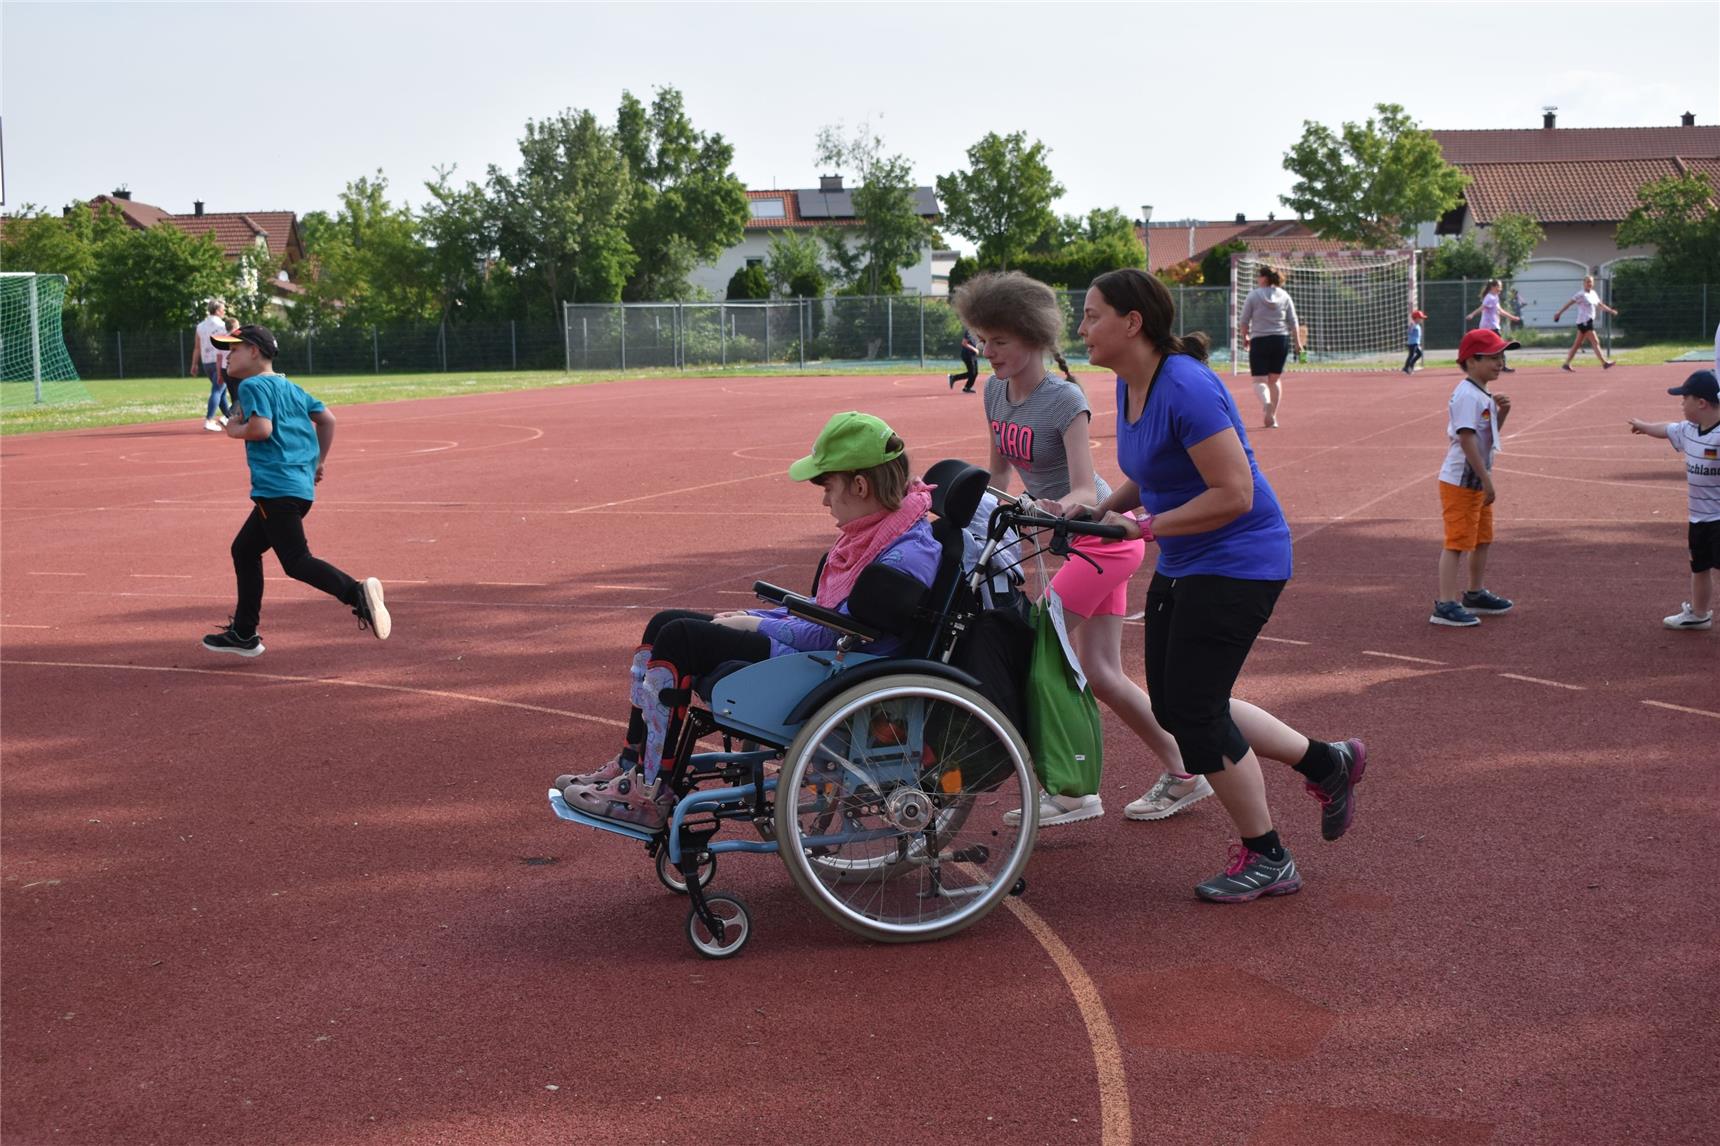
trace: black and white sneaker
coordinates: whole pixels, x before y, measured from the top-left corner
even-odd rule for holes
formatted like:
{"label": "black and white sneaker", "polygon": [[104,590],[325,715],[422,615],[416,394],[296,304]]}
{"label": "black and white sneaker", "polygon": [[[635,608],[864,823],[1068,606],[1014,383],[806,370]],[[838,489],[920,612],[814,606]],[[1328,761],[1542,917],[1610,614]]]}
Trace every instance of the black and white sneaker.
{"label": "black and white sneaker", "polygon": [[206,636],[202,639],[202,645],[208,651],[227,653],[249,658],[257,657],[265,651],[265,647],[256,633],[247,638],[239,636],[230,620],[228,625],[220,631]]}
{"label": "black and white sneaker", "polygon": [[1195,890],[1199,898],[1213,902],[1233,903],[1248,902],[1260,897],[1292,894],[1301,890],[1301,879],[1293,859],[1286,849],[1282,860],[1275,862],[1241,845],[1231,845],[1229,862],[1225,871],[1197,886]]}
{"label": "black and white sneaker", "polygon": [[361,592],[359,604],[353,608],[353,612],[359,619],[361,629],[369,629],[378,640],[387,640],[391,632],[391,617],[385,605],[383,586],[376,577],[365,578],[360,587]]}

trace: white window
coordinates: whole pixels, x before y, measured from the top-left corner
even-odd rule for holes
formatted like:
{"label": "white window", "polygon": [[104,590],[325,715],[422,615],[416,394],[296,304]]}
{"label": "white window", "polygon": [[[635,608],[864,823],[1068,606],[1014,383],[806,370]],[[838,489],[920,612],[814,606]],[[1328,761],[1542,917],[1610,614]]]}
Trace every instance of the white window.
{"label": "white window", "polygon": [[749,204],[752,219],[782,219],[786,217],[784,201],[780,198],[752,199]]}

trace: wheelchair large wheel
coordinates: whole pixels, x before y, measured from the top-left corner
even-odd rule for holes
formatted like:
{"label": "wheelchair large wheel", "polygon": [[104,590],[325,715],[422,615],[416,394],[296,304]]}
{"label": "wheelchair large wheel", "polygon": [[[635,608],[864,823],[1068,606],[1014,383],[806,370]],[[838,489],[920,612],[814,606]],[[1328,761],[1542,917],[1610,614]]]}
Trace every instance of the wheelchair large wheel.
{"label": "wheelchair large wheel", "polygon": [[[1037,786],[1022,738],[993,704],[965,686],[933,676],[906,673],[869,680],[837,695],[808,720],[786,752],[776,792],[776,835],[783,861],[797,887],[830,918],[855,933],[880,941],[905,942],[943,938],[984,917],[1017,884],[1031,852],[1037,826]],[[1018,808],[1031,810],[1017,826],[1005,822],[1004,814]]]}

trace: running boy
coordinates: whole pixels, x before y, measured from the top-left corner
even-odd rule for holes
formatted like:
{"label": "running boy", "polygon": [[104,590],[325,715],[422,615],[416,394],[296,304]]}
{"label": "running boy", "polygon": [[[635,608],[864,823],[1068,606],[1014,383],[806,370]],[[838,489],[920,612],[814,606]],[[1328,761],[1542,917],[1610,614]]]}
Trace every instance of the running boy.
{"label": "running boy", "polygon": [[1425,312],[1417,309],[1411,311],[1406,340],[1408,353],[1402,372],[1408,376],[1419,369],[1418,363],[1424,356],[1422,348],[1423,330],[1422,323],[1426,316]]}
{"label": "running boy", "polygon": [[229,334],[212,336],[210,341],[229,351],[226,369],[230,385],[237,385],[236,399],[226,435],[246,442],[253,510],[230,546],[239,589],[236,610],[225,629],[202,638],[205,649],[253,658],[266,651],[257,633],[264,587],[262,556],[272,547],[287,574],[341,600],[378,639],[387,639],[392,627],[381,584],[375,577],[358,582],[339,569],[311,556],[301,522],[310,509],[333,441],[335,418],[318,400],[273,370],[278,346],[270,330],[248,324]]}
{"label": "running boy", "polygon": [[1669,440],[1684,456],[1688,486],[1689,531],[1688,538],[1692,572],[1690,601],[1684,603],[1680,612],[1662,620],[1666,628],[1678,630],[1707,630],[1712,628],[1714,581],[1720,578],[1720,382],[1713,371],[1703,370],[1692,373],[1683,384],[1667,392],[1682,399],[1682,422],[1654,423],[1630,419],[1631,432]]}
{"label": "running boy", "polygon": [[[1510,611],[1514,602],[1489,592],[1483,582],[1493,534],[1492,506],[1496,496],[1490,469],[1499,434],[1511,406],[1507,395],[1489,393],[1488,386],[1504,368],[1504,354],[1520,344],[1503,340],[1495,331],[1483,329],[1465,333],[1458,350],[1458,364],[1466,373],[1449,400],[1448,451],[1438,477],[1445,537],[1439,564],[1439,595],[1429,620],[1434,625],[1468,627],[1480,624],[1479,614],[1500,614]],[[1458,597],[1459,565],[1468,553],[1468,590]]]}

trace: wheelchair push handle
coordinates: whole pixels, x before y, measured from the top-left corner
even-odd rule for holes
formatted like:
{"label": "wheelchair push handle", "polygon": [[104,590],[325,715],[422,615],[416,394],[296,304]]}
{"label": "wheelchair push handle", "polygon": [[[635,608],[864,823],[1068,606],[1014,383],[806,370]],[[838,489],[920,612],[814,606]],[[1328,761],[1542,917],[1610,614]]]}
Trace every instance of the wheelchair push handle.
{"label": "wheelchair push handle", "polygon": [[1089,520],[1054,516],[1036,512],[1025,512],[1005,506],[996,511],[1003,526],[1019,529],[1048,529],[1057,533],[1114,540],[1122,540],[1128,536],[1122,526],[1104,524]]}

